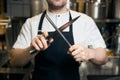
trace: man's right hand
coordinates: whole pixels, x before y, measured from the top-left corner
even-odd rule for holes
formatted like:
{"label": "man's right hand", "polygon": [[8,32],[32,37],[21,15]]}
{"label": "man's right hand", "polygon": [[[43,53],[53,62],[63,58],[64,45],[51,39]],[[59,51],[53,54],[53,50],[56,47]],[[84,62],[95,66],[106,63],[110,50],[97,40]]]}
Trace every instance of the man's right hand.
{"label": "man's right hand", "polygon": [[48,36],[48,32],[43,32],[43,34],[38,35],[32,40],[31,45],[31,49],[35,48],[37,51],[46,50],[53,41],[53,38],[51,38],[48,42],[46,39]]}

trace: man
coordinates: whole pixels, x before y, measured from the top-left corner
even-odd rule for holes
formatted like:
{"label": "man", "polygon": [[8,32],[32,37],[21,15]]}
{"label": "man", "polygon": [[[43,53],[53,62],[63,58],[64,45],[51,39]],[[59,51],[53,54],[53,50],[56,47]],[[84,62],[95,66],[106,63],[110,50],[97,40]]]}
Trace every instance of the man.
{"label": "man", "polygon": [[[82,13],[74,12],[76,11],[69,10],[66,8],[67,0],[47,0],[48,4],[48,10],[34,17],[27,19],[27,20],[23,26],[17,40],[14,45],[12,50],[11,51],[11,59],[10,61],[13,66],[23,66],[28,63],[31,59],[35,58],[35,66],[33,74],[33,80],[79,80],[79,67],[80,63],[78,62],[86,61],[90,61],[96,64],[104,64],[106,61],[106,53],[105,49],[106,47],[102,37],[101,36],[99,31],[93,20],[89,17]],[[53,26],[49,23],[45,16],[46,13],[52,20],[58,28],[62,25],[67,22],[73,18],[80,16],[80,18],[76,21],[69,27],[63,31],[62,30],[63,35],[68,39],[68,41],[73,45],[69,47],[61,37],[62,36],[56,35],[54,38],[50,39],[49,44],[46,40],[46,37],[51,34],[52,34],[54,30]],[[28,53],[33,49],[37,49],[35,50],[39,51],[33,54]],[[41,31],[41,34],[38,34],[38,31]],[[92,48],[88,48],[88,46],[92,46]]]}

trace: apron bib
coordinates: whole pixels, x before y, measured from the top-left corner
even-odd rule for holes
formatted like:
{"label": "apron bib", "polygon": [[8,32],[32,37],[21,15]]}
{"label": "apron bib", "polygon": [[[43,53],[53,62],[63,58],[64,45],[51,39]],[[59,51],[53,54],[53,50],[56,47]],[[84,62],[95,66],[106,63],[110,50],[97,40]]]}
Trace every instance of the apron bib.
{"label": "apron bib", "polygon": [[[43,51],[40,51],[38,55],[35,58],[35,66],[33,74],[33,80],[80,80],[79,75],[79,63],[75,61],[71,55],[67,54],[68,49],[69,47],[62,38],[59,34],[54,37],[54,42],[49,46],[47,50]],[[62,32],[62,33],[68,40],[71,44],[74,44],[72,30],[72,24],[69,29],[71,29],[67,32]],[[42,14],[39,25],[39,30],[41,30],[43,21],[46,13],[46,11]],[[70,13],[70,20],[72,19]],[[51,34],[54,32],[49,32],[49,34]],[[38,34],[40,34],[39,32]]]}

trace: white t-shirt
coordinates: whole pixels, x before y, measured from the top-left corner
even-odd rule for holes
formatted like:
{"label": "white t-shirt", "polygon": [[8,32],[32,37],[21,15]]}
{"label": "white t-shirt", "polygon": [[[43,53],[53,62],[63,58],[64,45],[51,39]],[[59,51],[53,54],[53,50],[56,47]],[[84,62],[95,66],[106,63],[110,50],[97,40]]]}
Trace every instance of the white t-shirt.
{"label": "white t-shirt", "polygon": [[[70,10],[70,11],[72,18],[74,18],[80,15],[79,19],[76,20],[73,24],[73,35],[75,44],[81,44],[85,46],[86,47],[88,47],[88,45],[92,45],[94,49],[95,48],[102,47],[102,48],[106,48],[105,42],[104,41],[99,31],[99,30],[96,25],[92,18],[91,18],[85,14],[77,12]],[[41,14],[37,15],[33,17],[26,20],[26,21],[23,25],[19,35],[18,36],[17,40],[14,45],[13,48],[25,48],[29,46],[30,46],[31,40],[37,35],[38,31],[38,27],[40,20]],[[62,25],[69,21],[69,11],[65,13],[61,14],[54,14],[50,12],[47,11],[48,16],[49,16],[58,28]],[[40,31],[46,31],[50,32],[51,31],[55,31],[55,30],[47,20],[48,19],[44,18],[42,26],[42,30]],[[62,31],[69,31],[69,27],[64,30]]]}

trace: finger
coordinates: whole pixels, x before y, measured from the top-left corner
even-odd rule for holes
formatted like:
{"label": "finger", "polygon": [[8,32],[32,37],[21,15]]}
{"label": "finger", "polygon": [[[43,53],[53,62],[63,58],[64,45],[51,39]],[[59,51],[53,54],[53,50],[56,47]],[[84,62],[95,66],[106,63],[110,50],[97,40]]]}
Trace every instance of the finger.
{"label": "finger", "polygon": [[47,42],[44,36],[42,35],[40,35],[39,38],[39,43],[40,43],[42,44],[39,44],[40,48],[44,50],[45,49],[48,47]]}
{"label": "finger", "polygon": [[50,44],[55,40],[52,38],[51,37],[47,43],[48,43],[48,46],[50,46]]}
{"label": "finger", "polygon": [[88,59],[85,52],[80,52],[82,53],[79,53],[73,57],[76,59],[80,59],[79,58],[83,61],[88,61]]}
{"label": "finger", "polygon": [[73,45],[69,48],[68,52],[71,53],[75,50],[77,49],[77,47]]}
{"label": "finger", "polygon": [[[48,42],[46,39],[48,46],[54,41],[53,38],[50,38]],[[47,33],[49,32],[43,32],[43,36],[46,38],[47,38],[49,34]]]}
{"label": "finger", "polygon": [[78,53],[72,57],[76,58],[74,59],[81,58],[82,54],[80,53]]}
{"label": "finger", "polygon": [[35,40],[33,40],[31,44],[35,49],[39,51],[40,49],[40,48],[37,44]]}
{"label": "finger", "polygon": [[48,36],[48,32],[43,32],[42,36],[43,35],[46,39]]}
{"label": "finger", "polygon": [[[85,49],[80,45],[74,45],[69,48],[69,53],[73,53],[71,54],[74,55],[79,52],[81,52]],[[75,52],[74,53],[74,51],[75,51]]]}
{"label": "finger", "polygon": [[73,52],[70,54],[73,56],[77,55],[77,54],[82,52],[83,50],[84,49],[80,46],[75,46]]}
{"label": "finger", "polygon": [[84,51],[79,48],[78,48],[72,52],[71,55],[74,56],[81,53],[82,51]]}

